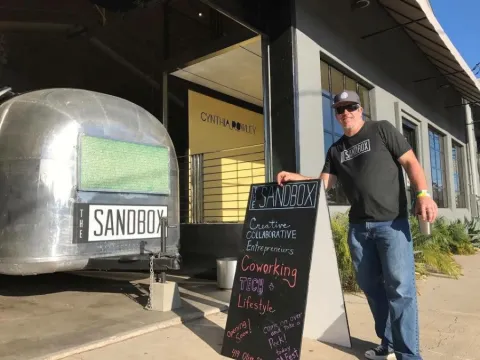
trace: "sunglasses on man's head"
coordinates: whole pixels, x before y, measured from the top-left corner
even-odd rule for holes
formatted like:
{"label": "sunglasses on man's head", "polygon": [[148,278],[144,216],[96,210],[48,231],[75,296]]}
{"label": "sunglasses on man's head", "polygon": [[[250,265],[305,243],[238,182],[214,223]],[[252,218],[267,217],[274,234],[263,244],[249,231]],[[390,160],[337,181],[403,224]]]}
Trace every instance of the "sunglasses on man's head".
{"label": "sunglasses on man's head", "polygon": [[344,113],[345,110],[349,111],[347,112],[352,112],[358,109],[359,109],[360,106],[357,104],[350,104],[348,105],[336,107],[336,114],[340,115]]}

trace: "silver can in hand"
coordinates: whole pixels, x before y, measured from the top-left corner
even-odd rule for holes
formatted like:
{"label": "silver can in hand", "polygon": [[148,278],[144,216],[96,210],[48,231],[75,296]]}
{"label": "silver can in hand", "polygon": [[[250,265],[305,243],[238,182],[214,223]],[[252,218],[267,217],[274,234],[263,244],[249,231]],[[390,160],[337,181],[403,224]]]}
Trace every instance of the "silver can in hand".
{"label": "silver can in hand", "polygon": [[423,215],[419,214],[417,216],[419,223],[420,232],[424,235],[431,235],[431,223],[427,221],[423,220],[422,216]]}

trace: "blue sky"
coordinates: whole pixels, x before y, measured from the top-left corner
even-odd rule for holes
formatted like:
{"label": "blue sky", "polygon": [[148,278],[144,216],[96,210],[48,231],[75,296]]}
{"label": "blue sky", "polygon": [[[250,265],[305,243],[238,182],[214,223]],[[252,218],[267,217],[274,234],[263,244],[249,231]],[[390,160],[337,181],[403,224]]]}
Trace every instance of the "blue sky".
{"label": "blue sky", "polygon": [[[444,30],[457,49],[472,69],[480,60],[480,0],[430,0],[432,6],[436,17]],[[480,77],[479,73],[476,77]]]}

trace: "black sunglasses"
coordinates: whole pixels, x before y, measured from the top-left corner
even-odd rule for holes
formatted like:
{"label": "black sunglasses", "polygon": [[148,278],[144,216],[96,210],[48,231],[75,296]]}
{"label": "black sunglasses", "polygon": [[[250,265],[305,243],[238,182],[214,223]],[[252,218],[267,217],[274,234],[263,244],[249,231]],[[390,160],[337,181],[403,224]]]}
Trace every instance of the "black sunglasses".
{"label": "black sunglasses", "polygon": [[340,106],[335,108],[336,114],[340,115],[344,113],[345,110],[349,111],[347,112],[352,112],[357,110],[361,106],[358,104],[348,104],[350,105]]}

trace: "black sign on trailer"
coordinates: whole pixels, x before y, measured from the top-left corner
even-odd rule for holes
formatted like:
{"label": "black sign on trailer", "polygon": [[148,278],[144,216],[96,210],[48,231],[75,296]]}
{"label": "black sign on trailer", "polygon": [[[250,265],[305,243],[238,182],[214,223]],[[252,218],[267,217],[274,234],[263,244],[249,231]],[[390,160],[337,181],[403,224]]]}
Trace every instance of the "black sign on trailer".
{"label": "black sign on trailer", "polygon": [[303,334],[311,261],[314,240],[320,185],[320,180],[287,183],[280,186],[276,183],[256,184],[251,186],[243,232],[243,247],[238,259],[221,354],[226,357],[245,360],[292,360],[299,359]]}

